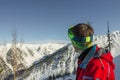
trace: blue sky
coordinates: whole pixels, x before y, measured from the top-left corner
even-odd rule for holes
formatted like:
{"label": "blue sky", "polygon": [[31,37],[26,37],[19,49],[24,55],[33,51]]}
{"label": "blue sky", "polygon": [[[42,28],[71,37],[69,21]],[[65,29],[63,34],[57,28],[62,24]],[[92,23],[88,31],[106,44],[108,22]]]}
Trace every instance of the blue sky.
{"label": "blue sky", "polygon": [[16,30],[18,39],[18,42],[21,38],[26,42],[44,41],[51,40],[69,40],[67,36],[67,30],[70,25],[75,25],[79,23],[88,22],[90,22],[93,27],[95,31],[95,35],[98,34],[106,34],[107,32],[107,21],[109,21],[110,29],[110,31],[119,30],[120,30],[120,5],[119,6],[120,2],[119,0],[0,0],[0,43],[4,42],[8,42],[12,41],[12,35],[13,30]]}

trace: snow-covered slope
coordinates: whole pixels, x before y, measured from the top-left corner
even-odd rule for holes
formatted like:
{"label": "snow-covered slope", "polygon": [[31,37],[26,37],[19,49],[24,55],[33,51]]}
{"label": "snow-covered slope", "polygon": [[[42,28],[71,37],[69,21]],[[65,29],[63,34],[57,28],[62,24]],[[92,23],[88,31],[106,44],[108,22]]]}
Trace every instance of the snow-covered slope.
{"label": "snow-covered slope", "polygon": [[[34,44],[25,44],[19,43],[16,45],[16,49],[12,48],[12,44],[5,44],[0,46],[0,63],[1,61],[0,66],[0,75],[1,73],[0,77],[1,79],[7,76],[12,73],[13,69],[14,61],[17,66],[17,70],[27,69],[28,68],[35,64],[39,63],[39,62],[47,56],[52,54],[52,53],[66,45],[66,43],[50,43]],[[14,59],[16,60],[13,60]]]}
{"label": "snow-covered slope", "polygon": [[[19,44],[21,43],[17,44],[17,49],[18,47],[19,51],[24,59],[25,63],[24,65],[27,67],[31,66],[33,62],[42,58],[47,55],[50,55],[51,54],[58,49],[64,46],[65,45],[67,44],[50,43],[38,44]],[[7,55],[12,46],[12,44],[8,44],[0,46],[0,55],[3,59],[6,63],[7,61],[6,62]]]}
{"label": "snow-covered slope", "polygon": [[[70,75],[68,74],[74,73],[74,72],[76,69],[76,65],[77,57],[76,59],[77,55],[75,53],[74,55],[74,50],[71,44],[69,44],[59,49],[52,54],[47,56],[46,57],[46,58],[39,62],[40,63],[35,64],[29,68],[25,70],[22,70],[18,71],[16,77],[21,80],[51,80],[52,77],[52,79],[54,78],[55,80],[55,77],[60,77],[66,75]],[[9,80],[7,79],[11,80],[13,79],[13,75],[9,75],[5,80]]]}
{"label": "snow-covered slope", "polygon": [[[16,58],[18,59],[17,62],[20,63],[19,61],[23,62],[20,64],[21,68],[19,68],[16,74],[17,79],[24,80],[69,80],[67,79],[75,80],[75,73],[77,65],[77,58],[78,54],[75,54],[74,50],[71,44],[66,44],[68,43],[63,44],[55,43],[48,43],[44,44],[18,44],[17,47],[17,54],[15,53],[13,54],[20,55]],[[1,60],[0,68],[0,72],[2,75],[0,77],[2,80],[4,76],[5,80],[13,80],[12,68],[11,63],[10,65],[11,58],[10,56],[14,50],[11,48],[11,44],[7,44],[5,45],[1,45],[0,52],[0,62]],[[119,62],[120,56],[120,31],[116,31],[109,34],[111,35],[112,43],[112,50],[111,50],[113,57],[114,55],[114,60],[117,66],[115,71],[116,79],[117,80],[119,80],[119,71],[118,73],[120,66]],[[97,44],[102,47],[106,47],[108,45],[107,36],[108,35],[99,35],[94,37],[94,44]],[[21,58],[22,60],[20,60]],[[4,65],[4,69],[3,67]]]}
{"label": "snow-covered slope", "polygon": [[[96,35],[98,36],[94,36],[94,43],[100,44],[99,45],[99,46],[104,47],[106,47],[108,44],[108,39],[107,35]],[[111,39],[112,47],[116,47],[120,46],[120,31],[115,31],[110,34]]]}

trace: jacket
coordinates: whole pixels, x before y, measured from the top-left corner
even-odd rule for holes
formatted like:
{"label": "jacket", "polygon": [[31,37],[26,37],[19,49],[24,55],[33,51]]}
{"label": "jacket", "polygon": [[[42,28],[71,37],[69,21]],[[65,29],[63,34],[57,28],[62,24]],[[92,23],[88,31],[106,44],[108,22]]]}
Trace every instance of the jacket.
{"label": "jacket", "polygon": [[77,69],[76,80],[115,80],[115,77],[114,72],[115,66],[113,62],[113,58],[110,52],[109,51],[107,52],[102,48],[100,48],[96,45],[95,45],[91,47],[82,52],[81,54],[78,58],[78,65]]}

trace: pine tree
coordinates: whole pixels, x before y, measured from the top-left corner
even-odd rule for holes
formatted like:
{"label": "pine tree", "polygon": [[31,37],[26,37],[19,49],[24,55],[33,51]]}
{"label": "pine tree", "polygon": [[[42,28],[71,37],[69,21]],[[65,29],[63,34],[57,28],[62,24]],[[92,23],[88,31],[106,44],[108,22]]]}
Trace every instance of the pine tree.
{"label": "pine tree", "polygon": [[111,41],[110,34],[109,26],[109,22],[107,22],[108,33],[107,38],[108,36],[108,50],[111,51],[111,43],[112,45]]}

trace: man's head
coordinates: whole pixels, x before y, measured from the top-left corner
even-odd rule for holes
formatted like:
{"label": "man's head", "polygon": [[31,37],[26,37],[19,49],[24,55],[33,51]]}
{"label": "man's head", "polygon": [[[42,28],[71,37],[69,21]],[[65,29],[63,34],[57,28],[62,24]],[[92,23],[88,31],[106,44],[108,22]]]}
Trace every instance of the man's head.
{"label": "man's head", "polygon": [[88,24],[81,23],[79,24],[78,24],[69,28],[68,31],[68,35],[72,42],[74,47],[75,47],[75,50],[82,50],[82,51],[91,46],[92,44],[93,37],[94,31],[92,27]]}

